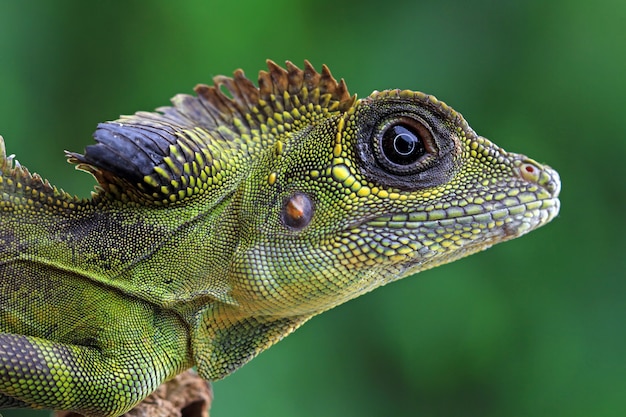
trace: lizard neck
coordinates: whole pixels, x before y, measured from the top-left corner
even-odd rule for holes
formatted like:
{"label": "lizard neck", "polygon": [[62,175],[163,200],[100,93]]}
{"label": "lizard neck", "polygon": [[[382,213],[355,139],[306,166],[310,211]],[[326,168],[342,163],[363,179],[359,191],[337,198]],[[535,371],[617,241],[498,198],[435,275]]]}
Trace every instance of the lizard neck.
{"label": "lizard neck", "polygon": [[176,207],[135,207],[116,202],[104,205],[91,201],[76,202],[70,210],[41,211],[37,216],[23,207],[13,215],[2,215],[3,231],[12,234],[3,238],[15,249],[7,252],[14,259],[24,259],[73,274],[163,307],[208,296],[227,301],[228,286],[221,271],[225,271],[231,252],[236,245],[237,235],[222,229],[222,217],[227,216],[230,194],[215,202],[202,201],[192,202]]}

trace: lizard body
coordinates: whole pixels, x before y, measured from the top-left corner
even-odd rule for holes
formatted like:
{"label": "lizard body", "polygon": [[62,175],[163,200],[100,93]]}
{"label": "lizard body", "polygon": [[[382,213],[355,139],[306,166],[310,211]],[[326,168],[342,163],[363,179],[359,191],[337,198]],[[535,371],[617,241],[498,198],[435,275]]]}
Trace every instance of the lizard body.
{"label": "lizard body", "polygon": [[213,86],[197,85],[196,96],[177,95],[170,106],[100,124],[84,154],[68,153],[69,161],[96,177],[99,185],[89,200],[70,196],[29,171],[6,153],[0,140],[0,408],[31,407],[70,410],[93,416],[118,416],[133,407],[161,383],[193,365],[204,379],[221,379],[300,326],[312,316],[384,284],[467,255],[521,235],[550,221],[558,213],[560,182],[557,172],[524,156],[506,152],[472,130],[459,113],[431,96],[407,90],[383,90],[358,101],[325,67],[319,73],[306,61],[303,71],[288,62],[285,70],[268,60],[269,70],[260,72],[258,88],[238,69],[232,78],[215,76]]}

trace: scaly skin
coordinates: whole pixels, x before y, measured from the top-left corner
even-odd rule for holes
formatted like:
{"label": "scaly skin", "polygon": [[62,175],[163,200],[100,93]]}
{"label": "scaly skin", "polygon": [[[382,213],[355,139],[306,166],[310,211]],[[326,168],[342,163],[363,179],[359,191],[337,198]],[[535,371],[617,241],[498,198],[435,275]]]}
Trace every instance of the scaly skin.
{"label": "scaly skin", "polygon": [[349,95],[343,81],[336,83],[325,66],[319,74],[307,62],[303,71],[288,63],[286,70],[269,61],[269,72],[260,72],[258,89],[238,70],[233,78],[215,77],[215,86],[196,86],[197,96],[179,95],[157,113],[141,113],[100,125],[84,155],[68,153],[69,160],[98,179],[99,186],[90,200],[80,200],[58,190],[8,157],[0,143],[0,408],[33,407],[72,410],[92,416],[116,416],[130,409],[165,380],[194,365],[203,379],[223,378],[316,314],[389,282],[462,257],[516,237],[547,223],[558,213],[560,181],[557,172],[522,155],[508,153],[474,132],[459,114],[432,96],[410,91],[393,90],[376,92],[361,101]]}

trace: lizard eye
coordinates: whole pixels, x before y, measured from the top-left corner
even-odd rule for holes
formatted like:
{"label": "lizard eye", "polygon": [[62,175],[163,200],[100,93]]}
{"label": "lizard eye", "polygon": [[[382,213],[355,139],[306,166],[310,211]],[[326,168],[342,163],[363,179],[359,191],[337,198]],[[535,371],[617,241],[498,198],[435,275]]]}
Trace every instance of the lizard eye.
{"label": "lizard eye", "polygon": [[457,156],[461,149],[458,136],[464,133],[456,130],[456,120],[440,108],[429,102],[415,102],[409,99],[396,98],[394,94],[394,99],[388,98],[382,103],[374,100],[364,101],[355,118],[357,128],[355,149],[359,164],[358,168],[369,182],[385,187],[389,187],[407,191],[411,191],[439,185],[449,181],[456,172],[457,166]]}
{"label": "lizard eye", "polygon": [[434,147],[432,133],[425,123],[409,117],[396,117],[385,122],[375,131],[373,148],[375,157],[379,164],[388,171],[395,174],[408,174],[417,172],[424,168],[424,164],[428,165],[429,155],[433,154]]}

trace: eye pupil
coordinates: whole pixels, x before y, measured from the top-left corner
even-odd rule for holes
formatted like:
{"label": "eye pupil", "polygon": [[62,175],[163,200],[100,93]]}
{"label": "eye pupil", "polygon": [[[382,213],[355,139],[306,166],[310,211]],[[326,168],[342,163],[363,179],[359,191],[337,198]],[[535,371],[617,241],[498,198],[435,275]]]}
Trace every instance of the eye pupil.
{"label": "eye pupil", "polygon": [[427,152],[424,143],[418,132],[408,126],[401,124],[391,125],[383,134],[382,141],[382,150],[385,157],[392,163],[400,165],[409,165],[414,163]]}
{"label": "eye pupil", "polygon": [[397,153],[403,156],[411,155],[416,146],[417,138],[407,133],[398,133],[394,139],[394,148]]}

